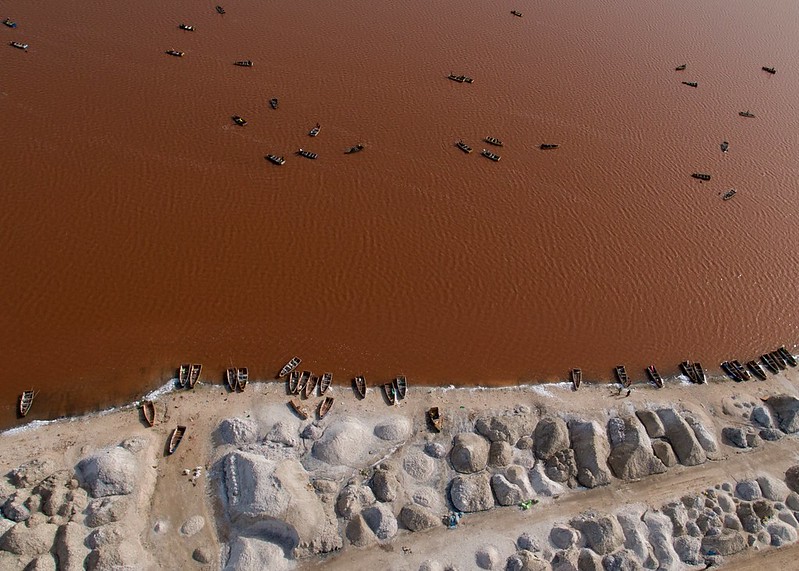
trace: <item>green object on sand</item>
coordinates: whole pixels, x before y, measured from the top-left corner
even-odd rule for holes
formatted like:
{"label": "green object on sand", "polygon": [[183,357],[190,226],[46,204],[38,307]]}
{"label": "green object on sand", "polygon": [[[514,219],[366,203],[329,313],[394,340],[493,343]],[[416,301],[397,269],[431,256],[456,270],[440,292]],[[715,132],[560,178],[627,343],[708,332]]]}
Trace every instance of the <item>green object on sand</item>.
{"label": "green object on sand", "polygon": [[517,505],[523,510],[528,510],[534,505],[538,503],[538,500],[533,499],[529,499],[518,503],[520,504]]}

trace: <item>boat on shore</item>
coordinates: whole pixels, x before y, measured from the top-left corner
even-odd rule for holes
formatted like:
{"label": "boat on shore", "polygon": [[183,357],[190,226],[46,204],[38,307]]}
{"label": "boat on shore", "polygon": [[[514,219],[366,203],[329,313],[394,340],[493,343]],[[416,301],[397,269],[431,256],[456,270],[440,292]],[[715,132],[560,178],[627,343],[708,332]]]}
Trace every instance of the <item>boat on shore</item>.
{"label": "boat on shore", "polygon": [[318,409],[318,416],[320,420],[329,412],[334,402],[334,398],[327,395],[320,403]]}
{"label": "boat on shore", "polygon": [[690,381],[694,383],[699,383],[695,377],[695,371],[693,363],[687,360],[680,363],[679,368],[682,374],[686,376]]}
{"label": "boat on shore", "polygon": [[166,50],[165,54],[171,55],[177,57],[183,57],[186,53],[181,51],[175,50],[173,50],[169,49],[171,50]]}
{"label": "boat on shore", "polygon": [[691,174],[692,177],[703,181],[707,181],[711,180],[711,175],[709,174],[696,172]]}
{"label": "boat on shore", "polygon": [[318,157],[318,154],[313,152],[308,151],[301,148],[297,151],[297,154],[306,158],[314,160]]}
{"label": "boat on shore", "polygon": [[279,102],[277,98],[271,98],[269,101],[270,107],[273,109],[277,109],[279,104]]}
{"label": "boat on shore", "polygon": [[760,365],[755,360],[751,360],[746,363],[747,367],[752,374],[756,377],[762,380],[766,380],[767,376],[766,373]]}
{"label": "boat on shore", "polygon": [[319,377],[315,375],[311,375],[305,385],[303,389],[303,397],[307,399],[313,396],[319,381]]}
{"label": "boat on shore", "polygon": [[615,375],[618,381],[622,386],[626,388],[630,386],[631,382],[628,376],[624,365],[619,365],[614,368]]}
{"label": "boat on shore", "polygon": [[195,31],[195,30],[194,26],[181,23],[178,27],[183,30],[188,31]]}
{"label": "boat on shore", "polygon": [[486,149],[481,150],[481,155],[491,160],[496,162],[500,160],[501,158],[500,156],[491,152]]}
{"label": "boat on shore", "polygon": [[319,123],[315,123],[317,124],[308,132],[309,136],[314,137],[315,137],[319,134],[321,127]]}
{"label": "boat on shore", "polygon": [[226,13],[225,12],[224,8],[218,5],[215,8],[218,14],[222,15]]}
{"label": "boat on shore", "polygon": [[396,396],[393,383],[384,383],[382,387],[384,394],[390,405],[394,405],[396,402]]}
{"label": "boat on shore", "polygon": [[191,364],[181,364],[178,370],[178,381],[180,388],[185,388],[188,384]]}
{"label": "boat on shore", "polygon": [[459,83],[473,83],[473,78],[463,75],[456,75],[452,73],[451,72],[448,76],[449,79]]}
{"label": "boat on shore", "polygon": [[427,418],[434,429],[440,433],[443,428],[443,423],[444,419],[439,407],[433,407],[427,410]]}
{"label": "boat on shore", "polygon": [[767,353],[760,356],[760,358],[765,368],[775,375],[779,373],[779,368],[776,362],[769,353]]}
{"label": "boat on shore", "polygon": [[364,149],[364,145],[359,143],[345,151],[345,154],[351,154],[359,152],[363,150]]}
{"label": "boat on shore", "polygon": [[743,380],[747,381],[751,379],[751,375],[744,367],[739,360],[731,360],[730,363],[731,365],[737,373]]}
{"label": "boat on shore", "polygon": [[235,392],[238,384],[238,376],[237,369],[233,367],[228,367],[226,371],[225,381],[228,388],[231,392]]}
{"label": "boat on shore", "polygon": [[304,420],[308,418],[309,414],[307,409],[301,402],[296,399],[290,399],[289,403],[291,407],[297,414],[300,418]]}
{"label": "boat on shore", "polygon": [[797,361],[793,355],[783,346],[782,346],[776,351],[781,355],[788,365],[792,367],[797,367]]}
{"label": "boat on shore", "polygon": [[154,426],[155,422],[156,414],[155,403],[151,400],[147,399],[142,401],[140,406],[142,411],[143,416],[145,420],[149,427]]}
{"label": "boat on shore", "polygon": [[688,64],[680,64],[682,65],[678,65],[675,69],[675,71],[683,71],[686,69],[687,65]]}
{"label": "boat on shore", "polygon": [[787,368],[787,364],[783,356],[777,351],[771,351],[770,354],[780,370],[784,370]]}
{"label": "boat on shore", "polygon": [[246,388],[248,381],[248,367],[238,367],[237,370],[237,390],[242,391]]}
{"label": "boat on shore", "polygon": [[365,398],[367,391],[367,386],[364,376],[356,376],[353,380],[354,388],[355,392],[361,399]]}
{"label": "boat on shore", "polygon": [[553,150],[559,148],[559,144],[549,144],[543,143],[538,147],[542,150]]}
{"label": "boat on shore", "polygon": [[460,140],[455,143],[455,146],[461,150],[465,153],[468,154],[472,153],[473,149],[462,141],[463,140]]}
{"label": "boat on shore", "polygon": [[762,66],[762,70],[767,72],[770,74],[776,74],[776,69],[773,67]]}
{"label": "boat on shore", "polygon": [[278,165],[282,165],[285,163],[285,159],[283,156],[279,156],[272,154],[268,154],[265,158],[274,164]]}
{"label": "boat on shore", "polygon": [[753,118],[756,116],[749,111],[747,110],[745,111],[743,111],[739,112],[739,115],[743,117],[749,118]]}
{"label": "boat on shore", "polygon": [[243,126],[247,125],[247,121],[243,118],[239,116],[235,115],[231,117],[233,121],[236,125]]}
{"label": "boat on shore", "polygon": [[572,368],[570,371],[570,377],[574,390],[577,390],[579,388],[582,381],[582,372],[580,368]]}
{"label": "boat on shore", "polygon": [[729,142],[727,141],[723,141],[720,146],[722,152],[725,153],[728,151],[729,146]]}
{"label": "boat on shore", "polygon": [[646,371],[650,379],[657,388],[663,388],[664,384],[661,376],[657,370],[654,364],[652,364],[647,367]]}
{"label": "boat on shore", "polygon": [[296,369],[296,368],[301,362],[301,358],[295,356],[284,365],[279,373],[278,378],[281,378],[287,375]]}
{"label": "boat on shore", "polygon": [[17,24],[11,20],[7,18],[2,21],[2,23],[5,25],[10,28],[16,28],[17,26]]}
{"label": "boat on shore", "polygon": [[242,67],[253,67],[253,64],[254,65],[252,60],[237,60],[239,61],[234,61],[234,65]]}
{"label": "boat on shore", "polygon": [[187,430],[185,426],[179,425],[172,431],[169,441],[168,446],[168,454],[173,454],[176,450],[181,442]]}
{"label": "boat on shore", "polygon": [[733,380],[737,382],[741,382],[745,379],[739,377],[738,373],[734,368],[729,361],[723,361],[720,366],[723,371]]}
{"label": "boat on shore", "polygon": [[300,375],[299,371],[290,371],[288,381],[288,390],[290,394],[298,394],[297,388],[299,383]]}
{"label": "boat on shore", "polygon": [[702,366],[698,361],[693,363],[695,381],[699,384],[706,384],[707,380],[705,371]]}
{"label": "boat on shore", "polygon": [[25,417],[29,412],[32,406],[36,394],[33,389],[29,390],[26,390],[22,392],[19,398],[18,407],[18,412],[21,417]]}
{"label": "boat on shore", "polygon": [[503,142],[495,137],[489,137],[484,137],[484,141],[490,144],[501,147],[503,146]]}
{"label": "boat on shore", "polygon": [[188,381],[188,388],[193,389],[198,381],[202,370],[202,364],[191,364],[190,369]]}
{"label": "boat on shore", "polygon": [[299,395],[303,394],[307,385],[311,378],[311,372],[306,370],[302,372],[299,378],[296,388],[295,394]]}
{"label": "boat on shore", "polygon": [[695,88],[698,87],[698,83],[697,82],[687,81],[682,81],[682,84]]}
{"label": "boat on shore", "polygon": [[333,374],[329,372],[324,372],[319,382],[319,392],[320,396],[325,394],[329,388],[332,383]]}
{"label": "boat on shore", "polygon": [[404,399],[406,395],[407,389],[407,379],[404,375],[400,375],[395,378],[394,383],[395,393],[398,399]]}

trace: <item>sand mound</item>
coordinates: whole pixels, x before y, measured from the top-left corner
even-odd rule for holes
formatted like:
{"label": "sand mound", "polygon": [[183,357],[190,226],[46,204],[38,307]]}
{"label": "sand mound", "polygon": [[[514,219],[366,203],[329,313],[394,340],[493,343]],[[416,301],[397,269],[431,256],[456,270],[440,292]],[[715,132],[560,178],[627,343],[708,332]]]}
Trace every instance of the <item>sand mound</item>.
{"label": "sand mound", "polygon": [[387,418],[375,426],[374,431],[375,436],[383,440],[392,441],[404,440],[410,437],[412,433],[412,426],[410,420],[403,416],[396,416]]}
{"label": "sand mound", "polygon": [[219,444],[227,444],[236,446],[240,446],[256,442],[258,433],[258,427],[254,420],[238,418],[224,419],[219,425],[214,436],[216,440]]}
{"label": "sand mound", "polygon": [[76,468],[76,473],[81,484],[93,497],[130,494],[134,490],[138,473],[138,468],[135,456],[124,448],[117,446],[112,448],[99,451],[81,460]]}
{"label": "sand mound", "polygon": [[329,426],[322,437],[314,443],[312,451],[314,457],[331,465],[357,467],[363,463],[365,457],[368,453],[368,446],[371,436],[367,427],[357,419],[350,417],[341,419]]}

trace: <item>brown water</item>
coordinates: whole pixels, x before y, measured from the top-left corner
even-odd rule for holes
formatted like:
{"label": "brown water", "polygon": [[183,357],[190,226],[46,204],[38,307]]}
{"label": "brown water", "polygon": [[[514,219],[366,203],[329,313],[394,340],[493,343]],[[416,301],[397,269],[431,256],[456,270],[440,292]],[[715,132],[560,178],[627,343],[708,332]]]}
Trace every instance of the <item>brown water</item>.
{"label": "brown water", "polygon": [[[16,395],[32,385],[40,392],[30,418],[47,418],[125,402],[165,383],[181,361],[204,362],[203,380],[219,382],[225,366],[249,365],[251,377],[268,380],[295,353],[314,371],[331,370],[340,382],[359,372],[375,382],[403,372],[413,383],[504,384],[564,378],[570,367],[581,366],[589,379],[609,379],[613,365],[624,362],[635,378],[650,361],[672,375],[683,358],[702,360],[712,371],[723,358],[745,358],[799,340],[799,311],[795,305],[799,128],[797,50],[799,7],[793,0],[731,0],[647,2],[567,0],[542,4],[511,2],[247,2],[225,0],[225,16],[195,2],[35,3],[10,0],[2,8],[20,27],[0,29],[0,40],[29,42],[28,54],[7,46],[0,49],[2,126],[0,216],[0,316],[0,426],[12,425]],[[498,164],[479,156],[488,134],[505,141]],[[291,154],[301,146],[320,154],[315,162]],[[472,85],[446,80],[449,72],[472,75]],[[263,160],[269,152],[287,155],[282,168]],[[461,137],[476,150],[467,156],[452,145]],[[710,183],[689,178],[695,170],[713,174]],[[361,141],[367,149],[349,156],[342,151]],[[733,186],[739,193],[727,203],[719,195]],[[541,142],[560,143],[556,151],[538,151]],[[323,126],[317,139],[306,135],[316,121]],[[233,125],[231,114],[246,117],[247,127]],[[181,21],[196,25],[193,34],[176,28]],[[254,68],[232,66],[238,59],[252,59]],[[164,55],[166,49],[184,50],[183,59]],[[747,108],[756,119],[738,117]]]}

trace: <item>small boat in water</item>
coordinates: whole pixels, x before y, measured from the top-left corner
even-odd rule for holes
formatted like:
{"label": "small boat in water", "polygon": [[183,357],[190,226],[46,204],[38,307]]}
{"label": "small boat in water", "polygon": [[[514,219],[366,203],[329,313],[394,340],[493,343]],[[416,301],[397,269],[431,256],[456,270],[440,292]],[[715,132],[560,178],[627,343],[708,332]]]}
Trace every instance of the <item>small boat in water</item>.
{"label": "small boat in water", "polygon": [[577,390],[580,386],[582,379],[582,372],[580,368],[573,368],[570,372],[570,376],[574,391]]}
{"label": "small boat in water", "polygon": [[279,165],[283,165],[285,162],[285,158],[281,156],[279,156],[272,154],[268,154],[265,158],[274,164]]}
{"label": "small boat in water", "polygon": [[760,356],[760,358],[763,364],[769,371],[775,375],[779,373],[779,368],[776,362],[769,353],[767,353]]}
{"label": "small boat in water", "polygon": [[473,83],[473,78],[463,75],[457,75],[450,73],[448,76],[449,79],[460,83]]}
{"label": "small boat in water", "polygon": [[317,124],[310,130],[308,134],[312,137],[316,137],[319,133],[321,128],[319,123],[315,123]]}
{"label": "small boat in water", "polygon": [[495,137],[489,137],[484,137],[484,141],[490,144],[501,147],[503,146],[503,142]]}
{"label": "small boat in water", "polygon": [[439,408],[440,407],[433,407],[427,410],[427,418],[434,429],[439,432],[443,429],[443,416]]}
{"label": "small boat in water", "polygon": [[177,57],[183,57],[186,53],[181,51],[175,50],[166,50],[165,54],[171,55]]}
{"label": "small boat in water", "polygon": [[522,13],[516,10],[512,10],[511,13],[513,15],[518,17],[522,17],[523,15]]}
{"label": "small boat in water", "polygon": [[696,82],[686,81],[682,81],[682,84],[695,88],[698,87],[698,83]]}
{"label": "small boat in water", "polygon": [[691,174],[692,177],[703,181],[707,181],[711,180],[711,175],[709,174],[696,172]]}
{"label": "small boat in water", "polygon": [[191,364],[181,364],[178,371],[178,379],[180,388],[185,388],[188,384],[190,370]]}
{"label": "small boat in water", "polygon": [[272,109],[277,109],[279,104],[279,102],[277,98],[271,98],[269,101],[269,103]]}
{"label": "small boat in water", "polygon": [[202,370],[202,364],[192,364],[190,368],[189,376],[188,381],[188,388],[193,389],[198,381]]}
{"label": "small boat in water", "polygon": [[297,151],[297,154],[306,158],[314,160],[318,157],[318,154],[313,152],[308,151],[301,148]]}
{"label": "small boat in water", "polygon": [[363,150],[364,149],[364,145],[359,143],[345,151],[346,154],[350,154],[359,152]]}
{"label": "small boat in water", "polygon": [[168,454],[173,454],[177,449],[185,434],[186,430],[185,426],[178,425],[172,432],[170,438],[168,446]]}
{"label": "small boat in water", "polygon": [[486,149],[481,150],[481,155],[491,160],[496,162],[500,160],[501,158],[500,156],[491,152]]}
{"label": "small boat in water", "polygon": [[[23,50],[27,50],[29,46],[27,43],[24,43],[13,41],[9,44],[13,47]],[[179,52],[182,57],[183,53]]]}
{"label": "small boat in water", "polygon": [[300,376],[297,385],[295,394],[303,394],[307,385],[310,380],[312,375],[310,371],[303,371]]}
{"label": "small boat in water", "polygon": [[140,405],[144,419],[150,427],[154,426],[156,414],[155,405],[152,400],[143,400]]}
{"label": "small boat in water", "polygon": [[353,380],[354,388],[356,393],[361,399],[365,398],[367,391],[367,387],[365,379],[363,376],[356,376]]}
{"label": "small boat in water", "polygon": [[707,380],[706,374],[702,366],[699,362],[694,362],[693,365],[695,382],[699,384],[706,384]]}
{"label": "small boat in water", "polygon": [[328,396],[323,399],[320,403],[318,409],[318,416],[320,420],[328,413],[332,406],[334,402],[334,398]]}
{"label": "small boat in water", "polygon": [[776,69],[773,67],[762,66],[762,70],[767,72],[771,74],[775,74],[776,73]]}
{"label": "small boat in water", "polygon": [[31,409],[33,401],[36,395],[33,389],[25,391],[20,395],[18,405],[18,410],[20,417],[25,417]]}
{"label": "small boat in water", "polygon": [[618,382],[625,388],[630,386],[631,382],[628,376],[624,365],[619,365],[614,368],[614,371]]}
{"label": "small boat in water", "polygon": [[687,65],[688,64],[680,64],[682,65],[678,65],[675,69],[675,71],[683,71],[686,69]]}
{"label": "small boat in water", "polygon": [[559,148],[559,144],[548,144],[542,143],[539,148],[542,150],[553,150]]}
{"label": "small boat in water", "polygon": [[242,392],[246,387],[248,383],[248,367],[238,367],[237,370],[237,389]]}
{"label": "small boat in water", "polygon": [[407,389],[407,379],[404,375],[400,375],[395,378],[394,383],[395,393],[398,399],[404,399],[406,395]]}
{"label": "small boat in water", "polygon": [[730,189],[723,194],[722,197],[723,200],[729,200],[734,197],[737,192],[735,189]]}
{"label": "small boat in water", "polygon": [[725,153],[728,151],[729,146],[729,142],[725,141],[723,141],[720,146],[722,152]]}
{"label": "small boat in water", "polygon": [[239,116],[235,115],[231,117],[233,121],[236,125],[243,126],[247,125],[247,121],[243,118]]}
{"label": "small boat in water", "polygon": [[747,110],[748,111],[743,111],[739,112],[739,115],[743,117],[750,118],[754,118],[755,116],[754,114]]}
{"label": "small boat in water", "polygon": [[797,361],[793,355],[783,346],[782,346],[776,351],[781,355],[788,365],[792,367],[797,367]]}
{"label": "small boat in water", "polygon": [[333,374],[329,372],[324,372],[319,382],[319,394],[324,395],[327,391],[332,383]]}
{"label": "small boat in water", "polygon": [[283,366],[277,378],[281,378],[287,375],[295,369],[301,363],[301,359],[297,356],[295,356],[288,362]]}
{"label": "small boat in water", "polygon": [[178,27],[183,30],[188,31],[193,31],[195,30],[194,26],[181,23]]}
{"label": "small boat in water", "polygon": [[215,8],[218,14],[225,14],[225,12],[224,8],[218,5]]}
{"label": "small boat in water", "polygon": [[288,384],[288,390],[290,394],[299,394],[297,389],[299,384],[300,376],[300,372],[295,370],[289,373]]}
{"label": "small boat in water", "polygon": [[313,396],[319,381],[319,377],[315,375],[311,375],[303,388],[303,397],[307,399],[312,396]]}
{"label": "small boat in water", "polygon": [[650,379],[655,385],[658,388],[662,388],[664,384],[661,376],[653,364],[647,367],[646,371]]}
{"label": "small boat in water", "polygon": [[747,367],[752,374],[756,377],[762,380],[766,380],[767,376],[766,373],[760,365],[754,360],[751,360],[746,363]]}
{"label": "small boat in water", "polygon": [[235,392],[238,384],[238,375],[237,370],[234,366],[226,369],[226,374],[225,378],[226,384],[228,388],[231,392]]}
{"label": "small boat in water", "polygon": [[234,65],[242,67],[253,67],[254,63],[250,60],[240,60],[238,61],[234,61]]}
{"label": "small boat in water", "polygon": [[462,150],[463,152],[467,154],[472,153],[473,149],[462,141],[463,140],[460,140],[455,143],[455,146]]}
{"label": "small boat in water", "polygon": [[300,417],[300,418],[304,420],[308,418],[309,414],[306,408],[301,402],[296,399],[290,399],[289,403],[291,407]]}
{"label": "small boat in water", "polygon": [[11,20],[7,18],[5,19],[4,19],[2,23],[8,27],[11,28],[16,28],[17,26],[17,24]]}
{"label": "small boat in water", "polygon": [[386,383],[382,385],[383,391],[390,405],[394,405],[396,402],[396,396],[393,383]]}

